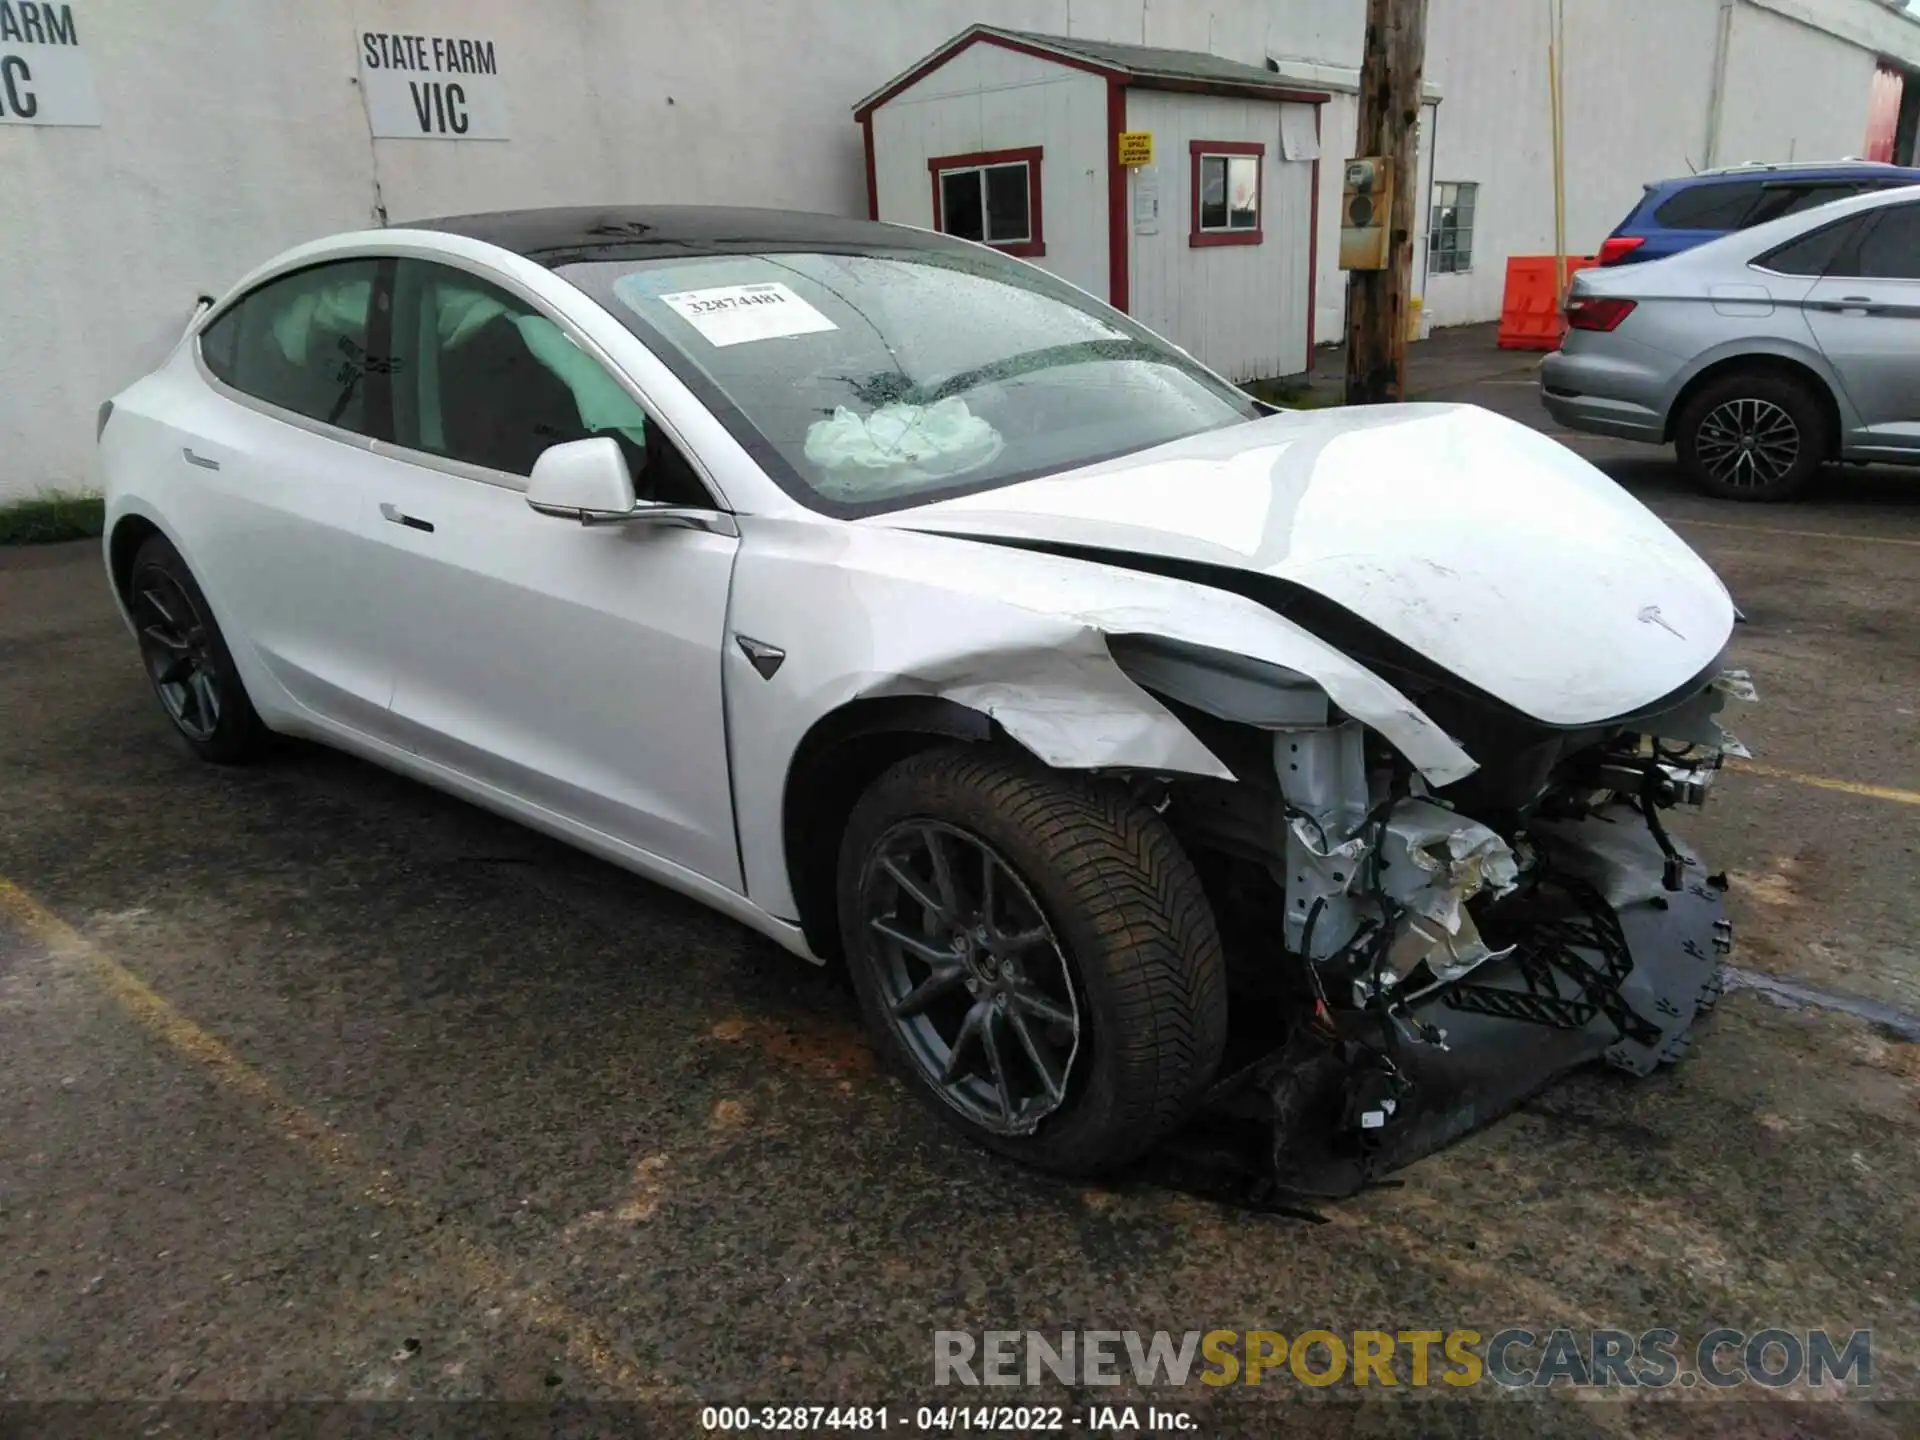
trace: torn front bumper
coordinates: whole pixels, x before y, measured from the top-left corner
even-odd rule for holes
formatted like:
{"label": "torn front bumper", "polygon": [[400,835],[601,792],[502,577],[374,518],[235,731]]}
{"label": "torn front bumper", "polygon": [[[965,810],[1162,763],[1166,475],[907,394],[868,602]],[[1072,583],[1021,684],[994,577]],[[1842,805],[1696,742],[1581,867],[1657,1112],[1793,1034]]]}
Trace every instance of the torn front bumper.
{"label": "torn front bumper", "polygon": [[1168,1182],[1255,1202],[1345,1196],[1503,1115],[1568,1072],[1596,1061],[1641,1076],[1685,1054],[1696,1018],[1719,996],[1719,962],[1732,943],[1719,880],[1681,846],[1682,881],[1674,891],[1664,885],[1668,857],[1638,815],[1624,809],[1616,815],[1537,825],[1530,833],[1540,860],[1526,880],[1481,913],[1480,933],[1499,953],[1458,978],[1412,990],[1386,1010],[1319,1011],[1277,1050],[1216,1084],[1194,1129],[1155,1163]]}

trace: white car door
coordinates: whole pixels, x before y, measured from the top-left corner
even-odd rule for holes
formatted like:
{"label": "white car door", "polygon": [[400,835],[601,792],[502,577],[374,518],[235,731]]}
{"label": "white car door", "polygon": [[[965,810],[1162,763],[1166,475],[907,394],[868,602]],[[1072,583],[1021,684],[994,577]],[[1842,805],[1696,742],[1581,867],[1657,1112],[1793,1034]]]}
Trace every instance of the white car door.
{"label": "white car door", "polygon": [[534,513],[525,502],[526,474],[546,446],[596,433],[614,434],[628,451],[640,490],[711,505],[660,432],[619,384],[533,305],[462,270],[403,259],[395,285],[394,450],[396,464],[377,499],[377,588],[399,638],[393,713],[402,743],[480,783],[735,889],[742,885],[734,828],[721,691],[721,654],[736,540],[731,534],[637,526],[588,527]]}
{"label": "white car door", "polygon": [[366,537],[379,473],[391,463],[374,456],[370,435],[384,430],[381,387],[375,382],[387,326],[375,305],[381,261],[365,257],[310,267],[263,283],[215,318],[196,339],[206,383],[177,397],[164,418],[172,434],[162,463],[178,465],[190,483],[175,490],[189,499],[175,516],[201,580],[231,638],[248,647],[295,703],[326,721],[385,739],[389,723],[394,661],[365,586]]}
{"label": "white car door", "polygon": [[1851,439],[1857,449],[1920,450],[1920,332],[1920,202],[1884,208],[1871,218],[1862,235],[1814,286],[1803,302],[1810,326],[1860,418],[1861,428]]}

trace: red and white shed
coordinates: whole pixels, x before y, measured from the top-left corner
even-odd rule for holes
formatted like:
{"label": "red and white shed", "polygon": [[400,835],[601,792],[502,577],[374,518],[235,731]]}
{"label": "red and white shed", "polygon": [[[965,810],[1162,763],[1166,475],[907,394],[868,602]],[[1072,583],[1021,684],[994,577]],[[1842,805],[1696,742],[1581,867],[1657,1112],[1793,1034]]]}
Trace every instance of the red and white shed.
{"label": "red and white shed", "polygon": [[976,24],[859,103],[854,113],[864,132],[870,217],[947,231],[1023,256],[1123,309],[1235,381],[1295,374],[1311,366],[1317,257],[1319,108],[1330,96],[1301,88],[1264,69],[1202,53],[1029,33]]}

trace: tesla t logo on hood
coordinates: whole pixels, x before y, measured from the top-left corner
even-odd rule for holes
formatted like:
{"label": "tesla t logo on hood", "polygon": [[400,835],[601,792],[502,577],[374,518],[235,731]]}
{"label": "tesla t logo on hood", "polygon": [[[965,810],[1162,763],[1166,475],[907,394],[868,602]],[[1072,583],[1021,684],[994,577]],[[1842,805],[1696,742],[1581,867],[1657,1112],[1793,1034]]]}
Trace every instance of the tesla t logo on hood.
{"label": "tesla t logo on hood", "polygon": [[1650,605],[1641,609],[1638,613],[1639,622],[1657,625],[1684,641],[1685,636],[1673,626],[1665,620],[1658,605]]}

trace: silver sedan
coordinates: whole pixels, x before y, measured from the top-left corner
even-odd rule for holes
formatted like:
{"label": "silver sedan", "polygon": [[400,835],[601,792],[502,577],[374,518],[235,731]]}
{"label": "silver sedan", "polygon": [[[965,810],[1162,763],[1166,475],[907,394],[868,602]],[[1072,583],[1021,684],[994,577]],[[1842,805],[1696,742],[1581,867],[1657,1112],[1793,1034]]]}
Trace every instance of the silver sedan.
{"label": "silver sedan", "polygon": [[1803,490],[1830,460],[1920,465],[1920,186],[1843,200],[1723,238],[1671,258],[1642,265],[1583,271],[1575,277],[1568,303],[1569,330],[1562,349],[1542,362],[1542,399],[1557,422],[1569,428],[1638,441],[1672,443],[1699,489],[1736,500],[1782,500]]}

